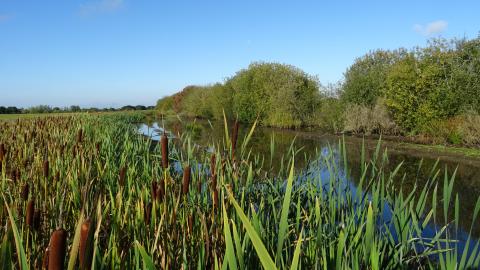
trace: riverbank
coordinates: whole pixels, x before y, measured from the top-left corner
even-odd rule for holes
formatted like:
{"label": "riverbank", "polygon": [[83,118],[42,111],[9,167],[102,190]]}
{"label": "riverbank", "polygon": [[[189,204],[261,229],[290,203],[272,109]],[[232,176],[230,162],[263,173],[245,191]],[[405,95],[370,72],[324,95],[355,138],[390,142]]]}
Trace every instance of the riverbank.
{"label": "riverbank", "polygon": [[[440,158],[447,161],[456,162],[468,162],[474,165],[480,166],[480,148],[476,147],[458,146],[451,144],[435,144],[432,140],[428,140],[424,138],[409,136],[375,135],[377,134],[370,135],[346,133],[335,133],[322,130],[318,128],[309,128],[297,129],[266,126],[262,126],[263,129],[275,131],[275,130],[293,134],[307,138],[322,138],[324,137],[339,138],[346,137],[346,143],[351,142],[357,144],[364,140],[366,148],[375,148],[379,140],[382,139],[382,147],[387,147],[389,151],[421,157],[436,158]],[[150,114],[148,118],[149,122],[160,119],[164,119],[164,121],[180,119],[187,122],[201,121],[210,122],[214,122],[219,120],[211,120],[203,118],[173,115],[154,115]],[[242,125],[252,126],[252,123],[243,123]]]}

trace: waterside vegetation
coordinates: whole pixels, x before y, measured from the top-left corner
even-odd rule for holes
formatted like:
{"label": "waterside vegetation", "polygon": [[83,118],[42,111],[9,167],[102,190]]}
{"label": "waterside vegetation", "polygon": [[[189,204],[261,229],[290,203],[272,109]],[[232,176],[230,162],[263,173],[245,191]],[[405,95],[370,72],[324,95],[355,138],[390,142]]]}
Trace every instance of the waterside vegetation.
{"label": "waterside vegetation", "polygon": [[[385,171],[388,155],[378,149],[369,161],[362,155],[360,178],[355,186],[348,183],[349,170],[345,152],[349,151],[341,141],[319,154],[304,171],[294,171],[294,164],[301,156],[293,141],[283,160],[269,160],[252,152],[248,145],[257,122],[243,138],[238,136],[238,121],[230,130],[225,119],[224,142],[207,148],[193,144],[187,135],[173,138],[169,133],[163,134],[159,143],[139,135],[133,122],[139,122],[142,116],[113,114],[29,119],[0,123],[1,204],[0,211],[0,261],[2,269],[22,268],[75,269],[258,269],[260,264],[266,269],[477,269],[480,265],[479,241],[470,238],[459,244],[460,198],[452,192],[456,173],[433,167],[426,185],[417,186],[411,191],[396,189],[392,183],[406,177],[398,174],[400,163],[394,171]],[[470,233],[475,225],[480,209],[480,198],[475,205]],[[276,142],[273,138],[270,147],[273,156]],[[278,163],[279,171],[271,170],[273,163]]]}
{"label": "waterside vegetation", "polygon": [[304,72],[298,68],[286,64],[257,62],[244,69],[222,82],[206,86],[189,86],[174,95],[165,97],[159,100],[156,107],[162,115],[175,114],[212,119],[222,119],[223,109],[228,118],[250,123],[257,121],[262,125],[289,128],[311,127],[334,132],[342,132],[367,135],[376,134],[411,137],[417,142],[427,144],[461,145],[472,147],[480,147],[480,38],[473,39],[431,39],[427,46],[410,49],[384,50],[376,50],[356,59],[344,74],[343,80],[336,84],[326,86],[321,84],[319,79]]}

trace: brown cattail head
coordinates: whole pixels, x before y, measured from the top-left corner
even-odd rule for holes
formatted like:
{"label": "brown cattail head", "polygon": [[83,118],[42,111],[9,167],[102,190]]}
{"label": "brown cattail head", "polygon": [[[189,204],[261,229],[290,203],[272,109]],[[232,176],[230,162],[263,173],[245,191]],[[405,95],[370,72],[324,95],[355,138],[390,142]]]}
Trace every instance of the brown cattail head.
{"label": "brown cattail head", "polygon": [[15,174],[15,178],[18,180],[22,179],[21,178],[21,174],[20,169],[17,168]]}
{"label": "brown cattail head", "polygon": [[163,178],[160,180],[160,184],[158,185],[157,196],[160,201],[163,201],[165,194],[165,182]]}
{"label": "brown cattail head", "polygon": [[146,225],[147,227],[150,223],[151,219],[151,214],[153,206],[151,202],[150,202],[145,206],[144,211],[144,216]]}
{"label": "brown cattail head", "polygon": [[42,262],[42,269],[48,269],[48,262],[49,254],[49,250],[48,246],[45,250]]}
{"label": "brown cattail head", "polygon": [[46,158],[46,160],[44,160],[43,167],[43,171],[44,177],[48,178],[49,174],[49,162]]}
{"label": "brown cattail head", "polygon": [[233,127],[232,134],[232,161],[235,157],[235,151],[237,143],[238,134],[239,126],[239,122],[236,120]]}
{"label": "brown cattail head", "polygon": [[80,269],[90,269],[91,267],[92,258],[93,252],[93,235],[94,229],[92,225],[92,223],[90,219],[86,219],[82,224],[80,234],[79,255],[80,265]]}
{"label": "brown cattail head", "polygon": [[216,155],[214,154],[213,153],[210,159],[210,170],[212,175],[216,174]]}
{"label": "brown cattail head", "polygon": [[188,218],[188,232],[191,236],[193,232],[193,222],[194,224],[193,214],[190,214]]}
{"label": "brown cattail head", "polygon": [[79,129],[77,136],[77,143],[81,143],[83,140],[83,130],[81,129]]}
{"label": "brown cattail head", "polygon": [[162,160],[162,166],[164,169],[168,168],[168,139],[165,133],[161,136],[161,142]]}
{"label": "brown cattail head", "polygon": [[29,185],[30,184],[26,183],[21,192],[21,197],[25,202],[28,198],[29,194]]}
{"label": "brown cattail head", "polygon": [[60,270],[64,269],[64,265],[66,254],[66,248],[67,232],[62,229],[58,229],[53,232],[50,241],[49,249],[48,264],[48,270]]}
{"label": "brown cattail head", "polygon": [[40,230],[41,224],[41,214],[40,210],[35,210],[33,224],[33,226],[36,231]]}
{"label": "brown cattail head", "polygon": [[33,199],[29,201],[27,205],[26,216],[26,225],[31,228],[33,228],[34,224],[34,220],[35,206],[34,201]]}
{"label": "brown cattail head", "polygon": [[213,193],[213,205],[214,209],[217,209],[218,205],[218,190],[215,186],[214,188]]}
{"label": "brown cattail head", "polygon": [[121,168],[119,174],[119,182],[121,186],[124,186],[126,176],[126,172],[127,170],[126,166],[125,166]]}
{"label": "brown cattail head", "polygon": [[154,200],[154,201],[158,199],[158,185],[157,181],[153,181],[152,184],[151,190],[152,200]]}
{"label": "brown cattail head", "polygon": [[182,192],[183,190],[183,195],[187,195],[189,191],[189,186],[191,175],[191,171],[190,166],[186,165],[183,172],[183,187]]}
{"label": "brown cattail head", "polygon": [[1,144],[0,145],[0,166],[3,161],[5,156],[5,147],[3,143]]}

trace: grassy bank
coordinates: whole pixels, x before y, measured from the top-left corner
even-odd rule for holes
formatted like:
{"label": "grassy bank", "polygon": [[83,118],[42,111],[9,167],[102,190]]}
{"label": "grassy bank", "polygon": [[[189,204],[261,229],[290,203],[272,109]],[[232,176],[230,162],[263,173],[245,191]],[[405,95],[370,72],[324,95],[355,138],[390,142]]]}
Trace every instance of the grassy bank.
{"label": "grassy bank", "polygon": [[[49,267],[95,269],[192,269],[258,269],[260,264],[266,269],[375,269],[426,268],[463,269],[480,266],[479,245],[469,239],[466,246],[455,241],[459,235],[460,201],[452,191],[455,176],[434,167],[427,184],[412,191],[399,191],[392,185],[397,178],[396,171],[385,171],[383,165],[388,158],[378,150],[371,160],[362,160],[361,177],[355,186],[350,184],[344,145],[333,146],[303,171],[294,171],[296,149],[293,144],[283,160],[277,160],[281,169],[276,173],[248,148],[251,133],[238,139],[237,127],[225,128],[224,144],[214,145],[214,152],[206,152],[202,146],[195,146],[186,135],[176,139],[164,137],[158,144],[139,136],[131,123],[141,120],[141,116],[115,114],[111,115],[81,115],[32,119],[4,123],[0,139],[1,182],[2,204],[0,219],[5,221],[0,227],[1,245],[0,260],[3,269],[18,268],[41,268],[44,261]],[[479,199],[474,216],[480,211]],[[270,151],[276,151],[273,143]]]}

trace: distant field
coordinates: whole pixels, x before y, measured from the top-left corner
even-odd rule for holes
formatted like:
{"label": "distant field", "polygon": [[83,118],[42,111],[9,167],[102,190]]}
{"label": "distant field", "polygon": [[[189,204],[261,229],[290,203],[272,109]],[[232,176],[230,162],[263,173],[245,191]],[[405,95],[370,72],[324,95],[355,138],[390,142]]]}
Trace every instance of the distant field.
{"label": "distant field", "polygon": [[3,120],[14,120],[19,119],[36,118],[40,117],[59,116],[64,116],[69,115],[80,114],[82,113],[44,113],[42,114],[0,114],[0,121]]}
{"label": "distant field", "polygon": [[112,114],[121,113],[126,114],[133,113],[137,113],[141,112],[147,114],[153,112],[150,110],[147,110],[143,111],[126,111],[104,112],[78,112],[72,113],[74,112],[66,113],[50,113],[28,114],[0,114],[0,121],[5,121],[21,119],[38,118],[40,117],[65,116],[84,114]]}

